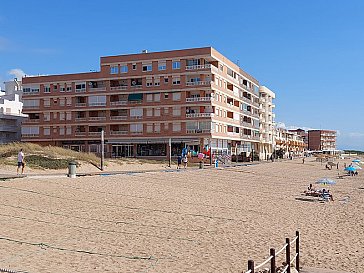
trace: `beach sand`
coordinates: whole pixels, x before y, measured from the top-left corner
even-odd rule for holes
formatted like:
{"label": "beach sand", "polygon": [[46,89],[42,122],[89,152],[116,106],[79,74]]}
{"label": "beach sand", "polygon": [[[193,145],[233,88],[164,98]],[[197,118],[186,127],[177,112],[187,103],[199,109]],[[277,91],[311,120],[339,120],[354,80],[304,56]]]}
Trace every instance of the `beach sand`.
{"label": "beach sand", "polygon": [[[364,273],[364,173],[360,172],[358,176],[337,179],[337,169],[325,170],[325,165],[308,158],[304,165],[300,159],[295,160],[221,169],[189,169],[176,172],[157,171],[148,173],[70,178],[48,178],[30,177],[0,182],[0,267],[29,272],[136,272],[140,273],[203,272],[230,272],[239,273],[247,269],[247,259],[254,259],[257,265],[269,256],[269,248],[273,247],[277,250],[283,246],[286,237],[293,238],[297,229],[301,233],[301,265],[306,266],[341,270],[356,273]],[[337,185],[328,186],[336,201],[323,203],[297,200],[308,185],[322,177],[336,178]],[[284,254],[277,261],[283,262]],[[166,166],[159,166],[162,171]]]}

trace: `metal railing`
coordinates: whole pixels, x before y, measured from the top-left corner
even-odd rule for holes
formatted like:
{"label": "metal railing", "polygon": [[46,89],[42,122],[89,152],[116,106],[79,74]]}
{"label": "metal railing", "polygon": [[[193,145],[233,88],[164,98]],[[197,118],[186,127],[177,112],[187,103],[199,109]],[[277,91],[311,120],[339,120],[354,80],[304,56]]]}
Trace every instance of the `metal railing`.
{"label": "metal railing", "polygon": [[206,64],[204,65],[198,65],[186,66],[186,70],[195,70],[202,69],[206,69],[211,67],[211,64]]}
{"label": "metal railing", "polygon": [[[277,269],[276,262],[276,257],[284,251],[285,251],[285,263],[284,268],[281,268],[279,272],[284,273],[291,273],[291,268],[294,267],[298,272],[300,271],[299,254],[299,233],[300,232],[296,231],[296,236],[291,242],[289,238],[286,238],[286,242],[280,250],[276,252],[277,251],[273,248],[270,249],[269,256],[266,260],[259,264],[260,265],[255,266],[254,260],[248,260],[248,271],[242,271],[242,273],[254,273],[265,265],[270,262],[270,273],[276,273]],[[295,254],[293,258],[291,258],[291,245],[295,244]]]}
{"label": "metal railing", "polygon": [[212,100],[212,97],[189,97],[191,98],[186,98],[186,102],[198,102],[202,101],[204,102],[208,102]]}
{"label": "metal railing", "polygon": [[186,86],[190,86],[201,85],[210,85],[211,83],[211,81],[196,81],[192,82],[186,82]]}
{"label": "metal railing", "polygon": [[113,86],[115,87],[110,87],[111,92],[112,91],[117,90],[125,90],[129,87],[127,86]]}
{"label": "metal railing", "polygon": [[186,114],[186,118],[194,118],[207,117],[211,117],[215,114],[211,113],[194,113],[190,114]]}

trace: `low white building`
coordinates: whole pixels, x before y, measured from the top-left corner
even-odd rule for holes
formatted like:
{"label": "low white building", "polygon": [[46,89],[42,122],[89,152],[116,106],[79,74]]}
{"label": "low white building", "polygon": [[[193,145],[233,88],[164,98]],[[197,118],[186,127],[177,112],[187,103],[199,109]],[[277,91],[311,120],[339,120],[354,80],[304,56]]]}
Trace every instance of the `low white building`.
{"label": "low white building", "polygon": [[0,91],[0,143],[5,143],[17,141],[20,141],[21,137],[21,123],[23,119],[27,117],[27,115],[22,114],[22,106],[23,104],[20,99],[21,91],[21,83],[15,80],[10,82],[4,82],[5,86],[5,91]]}

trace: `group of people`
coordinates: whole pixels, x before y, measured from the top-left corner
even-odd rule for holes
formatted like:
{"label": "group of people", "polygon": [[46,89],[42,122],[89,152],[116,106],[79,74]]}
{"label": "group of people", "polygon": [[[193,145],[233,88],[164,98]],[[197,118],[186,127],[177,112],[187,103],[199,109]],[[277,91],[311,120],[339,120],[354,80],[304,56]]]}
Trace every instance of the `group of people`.
{"label": "group of people", "polygon": [[307,189],[304,193],[309,196],[321,197],[326,200],[329,200],[334,201],[333,195],[331,194],[329,190],[323,189],[316,190],[313,186],[314,185],[310,184]]}
{"label": "group of people", "polygon": [[181,165],[183,162],[184,168],[187,168],[188,160],[187,154],[183,154],[185,155],[179,155],[177,158],[177,169],[181,169]]}

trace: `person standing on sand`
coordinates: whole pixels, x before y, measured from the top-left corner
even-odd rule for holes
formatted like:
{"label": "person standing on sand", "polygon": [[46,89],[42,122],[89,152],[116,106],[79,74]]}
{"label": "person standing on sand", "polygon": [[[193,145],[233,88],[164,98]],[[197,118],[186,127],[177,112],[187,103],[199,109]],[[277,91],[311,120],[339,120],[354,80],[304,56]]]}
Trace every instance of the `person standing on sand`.
{"label": "person standing on sand", "polygon": [[185,170],[186,169],[188,161],[187,155],[184,155],[183,160]]}
{"label": "person standing on sand", "polygon": [[18,154],[17,161],[18,162],[17,169],[17,176],[19,173],[20,167],[21,169],[21,174],[23,174],[24,173],[25,161],[24,162],[25,156],[22,149],[21,148]]}
{"label": "person standing on sand", "polygon": [[180,168],[182,161],[182,157],[180,154],[177,159],[177,169],[181,169]]}

